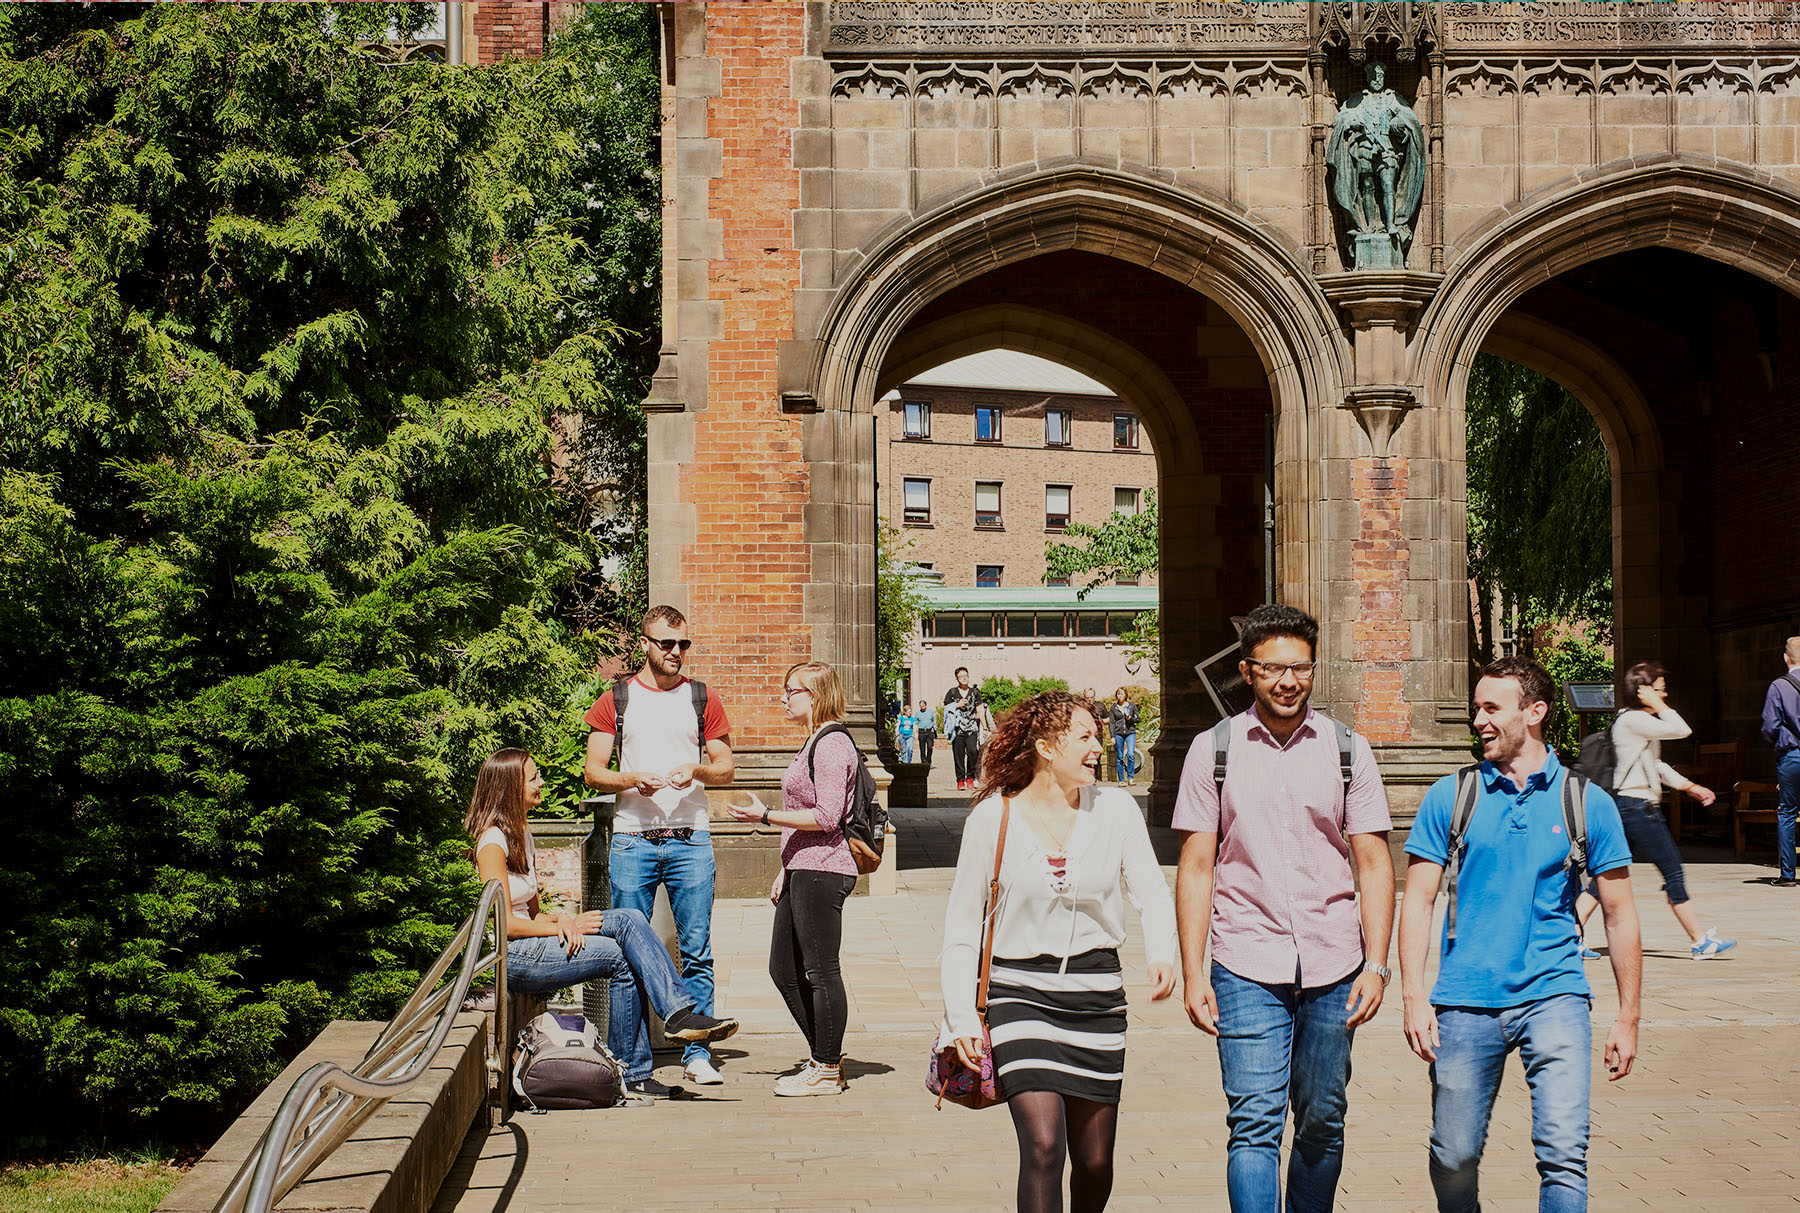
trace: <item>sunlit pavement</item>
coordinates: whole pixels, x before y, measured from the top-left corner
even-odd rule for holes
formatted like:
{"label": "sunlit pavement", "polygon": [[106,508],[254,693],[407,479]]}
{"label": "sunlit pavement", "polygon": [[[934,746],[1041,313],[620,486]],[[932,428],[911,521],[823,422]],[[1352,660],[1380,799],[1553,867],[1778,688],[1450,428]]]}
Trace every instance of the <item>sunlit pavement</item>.
{"label": "sunlit pavement", "polygon": [[[895,897],[853,897],[846,910],[844,962],[852,1004],[845,1095],[777,1100],[771,1083],[806,1051],[765,971],[772,910],[765,900],[719,902],[714,937],[722,1012],[741,1017],[746,1027],[720,1051],[726,1082],[693,1100],[634,1109],[523,1115],[485,1141],[471,1141],[436,1207],[441,1211],[603,1209],[1008,1208],[1016,1158],[1006,1110],[935,1109],[922,1087],[924,1062],[940,1006],[936,959],[962,810],[933,789],[938,808],[902,811],[900,892]],[[1688,882],[1703,920],[1741,943],[1726,959],[1694,963],[1649,864],[1633,869],[1646,943],[1644,1020],[1638,1069],[1621,1083],[1606,1083],[1597,1052],[1616,1003],[1606,960],[1587,966],[1596,991],[1591,1205],[1595,1209],[1763,1210],[1800,1205],[1800,889],[1772,888],[1773,867],[1707,859],[1730,851],[1689,847]],[[1188,1025],[1178,1000],[1149,1004],[1136,941],[1126,946],[1133,1001],[1113,1208],[1224,1209],[1224,1113],[1214,1045]],[[1432,1207],[1426,1164],[1428,1074],[1401,1038],[1398,985],[1356,1044],[1340,1208],[1395,1211]],[[1493,1211],[1536,1209],[1526,1087],[1515,1059],[1495,1111],[1482,1176],[1484,1208]],[[1172,861],[1174,838],[1158,830],[1158,851]],[[673,1062],[657,1071],[665,1081],[681,1081]]]}

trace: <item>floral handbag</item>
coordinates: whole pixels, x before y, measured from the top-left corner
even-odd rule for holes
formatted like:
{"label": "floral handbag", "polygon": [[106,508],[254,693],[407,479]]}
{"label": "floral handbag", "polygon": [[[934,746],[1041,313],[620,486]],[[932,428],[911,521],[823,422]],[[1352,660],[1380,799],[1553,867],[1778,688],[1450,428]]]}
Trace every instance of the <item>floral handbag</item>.
{"label": "floral handbag", "polygon": [[1004,799],[992,879],[989,886],[985,909],[986,928],[980,960],[976,1007],[981,1019],[983,1052],[978,1069],[971,1069],[958,1056],[953,1042],[945,1039],[941,1031],[934,1042],[927,1067],[926,1090],[937,1096],[939,1109],[946,1100],[974,1110],[989,1107],[1005,1101],[995,1070],[986,1017],[987,999],[1000,892],[1000,875],[1010,812],[1010,801]]}

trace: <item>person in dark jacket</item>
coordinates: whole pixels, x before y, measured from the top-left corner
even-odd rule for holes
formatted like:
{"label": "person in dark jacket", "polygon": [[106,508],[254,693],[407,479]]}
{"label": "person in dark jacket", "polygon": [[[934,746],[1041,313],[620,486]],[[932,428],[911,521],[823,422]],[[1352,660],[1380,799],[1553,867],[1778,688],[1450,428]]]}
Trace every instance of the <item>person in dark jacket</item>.
{"label": "person in dark jacket", "polygon": [[1132,786],[1137,768],[1135,739],[1139,714],[1138,706],[1128,699],[1126,688],[1122,686],[1116,689],[1114,702],[1108,714],[1108,725],[1113,739],[1116,767],[1120,786]]}

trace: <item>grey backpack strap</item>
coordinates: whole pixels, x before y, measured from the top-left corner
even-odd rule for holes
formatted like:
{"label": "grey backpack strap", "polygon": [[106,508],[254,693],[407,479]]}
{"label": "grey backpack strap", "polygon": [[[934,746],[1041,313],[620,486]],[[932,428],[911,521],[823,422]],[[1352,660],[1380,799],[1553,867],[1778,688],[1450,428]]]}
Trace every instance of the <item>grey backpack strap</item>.
{"label": "grey backpack strap", "polygon": [[1341,779],[1346,795],[1352,779],[1354,758],[1353,733],[1349,725],[1333,719],[1333,724],[1337,732]]}
{"label": "grey backpack strap", "polygon": [[636,675],[631,675],[620,681],[616,681],[611,688],[615,703],[615,734],[622,752],[622,743],[624,722],[630,686]]}
{"label": "grey backpack strap", "polygon": [[1453,942],[1456,938],[1457,920],[1457,882],[1463,855],[1467,848],[1466,833],[1479,799],[1481,788],[1480,768],[1477,763],[1461,768],[1458,773],[1452,815],[1448,837],[1445,876],[1448,887],[1447,921],[1447,939]]}
{"label": "grey backpack strap", "polygon": [[1226,779],[1230,736],[1231,718],[1228,716],[1216,724],[1210,732],[1213,755],[1213,776],[1216,788],[1222,793],[1223,784]]}
{"label": "grey backpack strap", "polygon": [[1587,874],[1587,832],[1585,803],[1588,780],[1570,771],[1565,773],[1561,799],[1565,828],[1569,841],[1569,855],[1565,863],[1564,871],[1573,870],[1579,874]]}

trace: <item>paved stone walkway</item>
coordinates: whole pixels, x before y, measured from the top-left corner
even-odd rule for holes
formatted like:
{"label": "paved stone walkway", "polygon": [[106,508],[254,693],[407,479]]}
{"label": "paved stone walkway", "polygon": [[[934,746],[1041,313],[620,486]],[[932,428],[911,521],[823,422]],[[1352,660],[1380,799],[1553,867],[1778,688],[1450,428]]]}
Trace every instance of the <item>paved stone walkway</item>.
{"label": "paved stone walkway", "polygon": [[[902,812],[900,892],[891,898],[852,898],[846,913],[845,969],[852,1001],[846,1095],[778,1101],[770,1084],[805,1052],[765,969],[772,910],[767,901],[721,901],[714,920],[721,1008],[747,1025],[721,1052],[728,1083],[690,1101],[624,1110],[522,1115],[490,1137],[472,1138],[436,1205],[436,1213],[601,1209],[1004,1209],[1010,1207],[1016,1155],[1006,1111],[936,1110],[922,1088],[923,1062],[940,1008],[936,955],[962,811],[942,806]],[[1649,864],[1634,869],[1647,947],[1641,1057],[1631,1077],[1610,1085],[1596,1063],[1590,1165],[1594,1209],[1680,1208],[1710,1213],[1800,1207],[1800,891],[1770,888],[1773,868],[1723,861],[1728,852],[1689,848],[1689,884],[1704,919],[1742,941],[1723,961],[1693,963]],[[1177,998],[1152,1005],[1142,982],[1142,951],[1127,944],[1133,1002],[1113,1208],[1224,1209],[1224,1114],[1214,1044],[1189,1026]],[[1429,1125],[1427,1070],[1403,1043],[1396,985],[1376,1020],[1358,1035],[1339,1208],[1390,1212],[1431,1208],[1425,1148]],[[1526,1090],[1514,1061],[1495,1112],[1483,1174],[1484,1207],[1492,1213],[1537,1207]],[[1615,1006],[1609,969],[1602,960],[1588,967],[1596,986],[1596,1053]],[[1158,851],[1172,861],[1173,838],[1158,831]],[[678,1081],[672,1061],[658,1075]]]}

